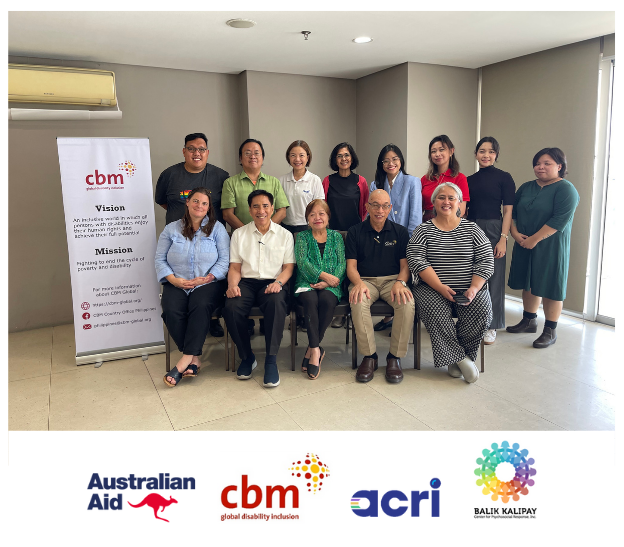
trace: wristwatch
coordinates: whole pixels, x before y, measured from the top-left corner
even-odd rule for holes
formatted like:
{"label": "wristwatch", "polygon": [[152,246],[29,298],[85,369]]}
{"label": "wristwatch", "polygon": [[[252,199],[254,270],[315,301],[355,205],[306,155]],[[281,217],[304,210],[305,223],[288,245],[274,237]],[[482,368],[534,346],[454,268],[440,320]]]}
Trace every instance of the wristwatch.
{"label": "wristwatch", "polygon": [[507,234],[501,233],[501,235],[503,238],[504,236],[507,241],[509,236]]}
{"label": "wristwatch", "polygon": [[408,288],[408,286],[406,282],[402,280],[397,279],[396,282],[398,282],[402,284],[405,288]]}
{"label": "wristwatch", "polygon": [[283,283],[280,281],[278,280],[274,281],[280,285],[280,287],[283,287]]}

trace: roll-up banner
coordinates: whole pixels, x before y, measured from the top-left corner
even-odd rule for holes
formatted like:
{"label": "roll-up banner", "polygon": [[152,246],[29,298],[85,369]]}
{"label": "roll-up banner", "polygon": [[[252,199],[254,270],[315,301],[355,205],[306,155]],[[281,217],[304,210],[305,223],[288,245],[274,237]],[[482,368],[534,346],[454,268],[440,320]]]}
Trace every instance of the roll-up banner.
{"label": "roll-up banner", "polygon": [[92,363],[164,352],[163,326],[160,316],[159,286],[155,275],[154,260],[156,244],[155,221],[152,194],[151,169],[148,139],[109,138],[62,138],[57,138],[71,277],[77,364]]}

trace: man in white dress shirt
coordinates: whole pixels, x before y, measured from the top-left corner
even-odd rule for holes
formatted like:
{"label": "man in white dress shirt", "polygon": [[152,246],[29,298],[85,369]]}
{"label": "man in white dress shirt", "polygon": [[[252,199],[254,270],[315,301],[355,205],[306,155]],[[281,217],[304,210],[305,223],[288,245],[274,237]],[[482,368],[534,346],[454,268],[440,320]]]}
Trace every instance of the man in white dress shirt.
{"label": "man in white dress shirt", "polygon": [[231,239],[227,297],[223,313],[228,329],[237,348],[242,361],[237,371],[237,377],[242,380],[251,378],[253,369],[258,365],[251,348],[248,326],[248,314],[254,305],[259,306],[264,314],[266,351],[263,387],[276,387],[280,383],[276,360],[282,337],[287,310],[288,282],[293,273],[295,261],[293,236],[288,231],[271,220],[274,210],[272,194],[264,190],[255,190],[249,194],[248,201],[252,222],[234,231]]}

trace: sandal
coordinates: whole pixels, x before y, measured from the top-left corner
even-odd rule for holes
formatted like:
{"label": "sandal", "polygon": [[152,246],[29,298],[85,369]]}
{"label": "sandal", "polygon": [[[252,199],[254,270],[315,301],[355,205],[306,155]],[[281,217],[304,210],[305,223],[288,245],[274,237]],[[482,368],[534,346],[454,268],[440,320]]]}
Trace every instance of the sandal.
{"label": "sandal", "polygon": [[[183,373],[178,370],[176,366],[169,372],[165,375],[163,379],[165,384],[169,387],[176,387],[180,382],[183,377]],[[175,380],[175,384],[168,381],[168,378]]]}
{"label": "sandal", "polygon": [[[303,372],[307,372],[307,368],[309,363],[309,358],[307,358],[304,356],[301,366],[301,371]],[[306,349],[306,353],[307,353],[307,349],[308,349],[309,349],[309,345],[308,348]]]}
{"label": "sandal", "polygon": [[194,377],[198,376],[199,372],[200,372],[201,368],[194,364],[190,364],[184,372],[182,377]]}
{"label": "sandal", "polygon": [[319,360],[319,364],[317,365],[312,364],[308,364],[308,368],[307,373],[308,377],[313,380],[317,379],[319,377],[322,361],[325,355],[325,350],[319,346],[321,354]]}

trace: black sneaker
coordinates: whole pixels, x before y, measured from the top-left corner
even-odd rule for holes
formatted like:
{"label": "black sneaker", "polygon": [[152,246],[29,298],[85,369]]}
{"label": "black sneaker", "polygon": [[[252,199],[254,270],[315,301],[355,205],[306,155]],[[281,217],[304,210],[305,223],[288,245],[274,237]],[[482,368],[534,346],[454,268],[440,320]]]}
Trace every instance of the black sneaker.
{"label": "black sneaker", "polygon": [[280,383],[279,373],[278,371],[277,364],[269,364],[265,363],[265,368],[263,386],[268,388],[273,387],[277,387]]}
{"label": "black sneaker", "polygon": [[253,358],[253,362],[250,358],[247,362],[242,361],[236,373],[239,380],[246,380],[252,377],[252,372],[257,366],[257,362],[254,356]]}
{"label": "black sneaker", "polygon": [[211,336],[219,338],[224,336],[224,330],[220,323],[219,319],[211,319],[209,330]]}

